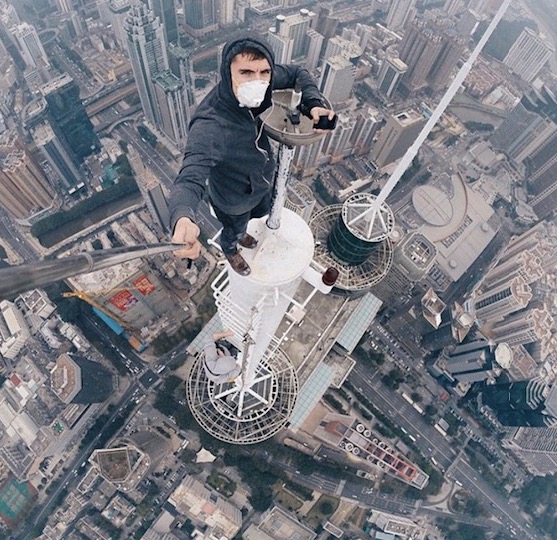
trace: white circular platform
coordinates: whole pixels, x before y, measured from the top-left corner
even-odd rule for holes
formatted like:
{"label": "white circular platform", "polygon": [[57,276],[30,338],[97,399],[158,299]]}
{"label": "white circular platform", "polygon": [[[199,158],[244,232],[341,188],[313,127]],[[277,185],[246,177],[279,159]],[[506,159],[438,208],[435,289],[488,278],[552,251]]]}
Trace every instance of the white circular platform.
{"label": "white circular platform", "polygon": [[240,279],[244,282],[251,282],[255,284],[274,287],[289,283],[299,278],[304,272],[312,261],[314,252],[314,241],[312,233],[307,223],[299,216],[290,210],[282,208],[280,229],[272,230],[265,225],[267,217],[251,220],[248,227],[248,233],[258,240],[258,246],[253,250],[242,248],[240,253],[251,267],[251,274],[246,277],[239,276],[236,272],[229,272],[231,282]]}

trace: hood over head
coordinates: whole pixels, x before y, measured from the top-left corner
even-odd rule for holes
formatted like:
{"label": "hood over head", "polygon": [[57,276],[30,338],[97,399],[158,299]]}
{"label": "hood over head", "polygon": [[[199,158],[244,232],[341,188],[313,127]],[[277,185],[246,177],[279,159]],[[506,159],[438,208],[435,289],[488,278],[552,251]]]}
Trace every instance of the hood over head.
{"label": "hood over head", "polygon": [[271,81],[263,102],[259,109],[264,110],[271,105],[272,82],[274,67],[275,65],[273,52],[267,42],[261,38],[256,38],[251,35],[242,37],[230,42],[226,43],[222,52],[222,58],[220,71],[221,79],[219,85],[219,90],[222,96],[228,99],[233,99],[235,103],[238,103],[237,99],[233,92],[230,66],[233,58],[247,48],[252,48],[261,52],[268,61],[271,67]]}

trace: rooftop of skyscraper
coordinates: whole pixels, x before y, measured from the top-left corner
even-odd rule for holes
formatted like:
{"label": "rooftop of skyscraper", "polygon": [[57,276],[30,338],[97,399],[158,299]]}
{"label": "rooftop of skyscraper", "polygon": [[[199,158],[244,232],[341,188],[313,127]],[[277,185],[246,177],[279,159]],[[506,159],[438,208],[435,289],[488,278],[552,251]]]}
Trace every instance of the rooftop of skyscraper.
{"label": "rooftop of skyscraper", "polygon": [[160,72],[154,77],[154,81],[161,85],[165,92],[173,92],[178,90],[183,87],[183,81],[175,76],[171,71],[167,70],[166,71]]}

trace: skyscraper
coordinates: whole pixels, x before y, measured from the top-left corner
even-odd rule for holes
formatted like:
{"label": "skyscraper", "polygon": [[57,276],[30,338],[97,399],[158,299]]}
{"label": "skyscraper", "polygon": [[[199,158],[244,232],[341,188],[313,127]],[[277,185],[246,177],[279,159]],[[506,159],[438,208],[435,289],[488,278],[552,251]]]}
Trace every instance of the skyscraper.
{"label": "skyscraper", "polygon": [[47,208],[54,203],[54,192],[42,170],[32,157],[17,143],[6,145],[0,146],[0,205],[15,218],[25,219],[36,210]]}
{"label": "skyscraper", "polygon": [[543,476],[557,473],[557,431],[552,427],[538,427],[534,428],[526,427],[519,427],[512,430],[508,430],[505,436],[501,441],[502,447],[511,450],[525,466],[530,473],[537,476]]}
{"label": "skyscraper", "polygon": [[292,59],[293,43],[293,39],[287,36],[280,35],[276,32],[276,28],[270,28],[267,36],[267,40],[274,55],[276,63],[285,64],[291,63]]}
{"label": "skyscraper", "polygon": [[186,27],[186,31],[194,37],[200,37],[206,34],[214,31],[218,29],[217,10],[218,4],[218,0],[184,0],[184,10]]}
{"label": "skyscraper", "polygon": [[426,120],[422,115],[411,109],[391,116],[388,119],[386,125],[382,128],[377,141],[371,152],[371,158],[379,169],[403,156],[415,139],[425,124]]}
{"label": "skyscraper", "polygon": [[526,93],[504,121],[496,130],[490,140],[494,147],[505,152],[516,163],[522,162],[534,154],[551,139],[557,130],[557,100],[552,92],[545,86],[538,90],[533,89]]}
{"label": "skyscraper", "polygon": [[326,39],[332,38],[336,33],[337,27],[340,21],[339,18],[333,15],[334,8],[331,4],[321,3],[316,4],[316,20],[313,29],[320,33]]}
{"label": "skyscraper", "polygon": [[58,357],[56,364],[50,373],[52,389],[62,402],[67,404],[72,403],[90,404],[104,402],[112,393],[112,376],[109,370],[99,363],[74,355],[66,353]]}
{"label": "skyscraper", "polygon": [[27,23],[22,23],[13,28],[13,35],[17,42],[19,50],[25,62],[29,67],[42,68],[49,67],[49,61],[43,46],[39,38],[35,27]]}
{"label": "skyscraper", "polygon": [[503,63],[507,65],[509,69],[528,82],[532,82],[536,77],[549,58],[555,53],[555,49],[551,42],[538,34],[533,30],[529,28],[524,29],[503,60]]}
{"label": "skyscraper", "polygon": [[154,86],[156,101],[158,109],[159,125],[160,129],[170,137],[175,142],[177,146],[182,147],[185,143],[188,123],[187,108],[185,100],[184,83],[168,70],[158,73],[154,78]]}
{"label": "skyscraper", "polygon": [[367,155],[371,150],[375,136],[381,124],[381,120],[382,118],[378,110],[371,107],[369,107],[359,112],[353,132],[352,140],[354,145],[354,152],[363,155]]}
{"label": "skyscraper", "polygon": [[333,104],[339,103],[347,100],[350,96],[354,85],[356,68],[349,60],[342,56],[336,56],[326,60],[319,83],[319,88],[323,95]]}
{"label": "skyscraper", "polygon": [[363,54],[363,50],[358,44],[351,41],[340,36],[335,36],[328,40],[323,57],[324,61],[336,56],[342,56],[355,63],[358,58]]}
{"label": "skyscraper", "polygon": [[228,26],[233,24],[235,19],[235,0],[219,0],[218,9],[218,22],[220,26]]}
{"label": "skyscraper", "polygon": [[386,22],[386,27],[391,30],[398,30],[403,28],[407,22],[413,18],[415,12],[414,7],[416,3],[416,0],[393,0],[389,9]]}
{"label": "skyscraper", "polygon": [[387,56],[384,60],[378,75],[378,88],[381,93],[390,98],[395,92],[403,76],[408,69],[408,66],[398,58],[391,56]]}
{"label": "skyscraper", "polygon": [[327,147],[327,153],[330,157],[331,163],[335,163],[351,153],[353,148],[353,134],[356,123],[356,118],[352,115],[340,113],[339,112],[337,125],[335,129],[330,135]]}
{"label": "skyscraper", "polygon": [[512,350],[507,344],[501,343],[497,347],[490,345],[487,341],[479,340],[456,346],[453,350],[444,355],[442,361],[446,373],[461,383],[468,384],[483,381],[489,378],[493,380],[501,371],[501,367],[508,367],[512,359]]}
{"label": "skyscraper", "polygon": [[67,73],[53,79],[41,87],[41,92],[48,105],[47,113],[50,124],[55,131],[57,135],[74,154],[76,163],[82,163],[85,157],[100,149],[100,142],[89,119],[79,95],[79,87]]}
{"label": "skyscraper", "polygon": [[549,137],[537,148],[528,156],[523,160],[526,167],[526,175],[529,193],[532,197],[529,202],[537,216],[541,219],[548,217],[553,212],[557,209],[557,182],[555,182],[555,176],[557,169],[557,132],[550,124],[547,128],[544,124],[544,130],[550,132]]}
{"label": "skyscraper", "polygon": [[275,20],[275,31],[277,35],[286,38],[292,39],[292,54],[291,58],[296,60],[307,54],[309,43],[309,39],[307,33],[310,28],[310,24],[313,14],[306,9],[302,9],[299,13],[286,16],[278,15]]}
{"label": "skyscraper", "polygon": [[111,24],[112,20],[111,19],[110,4],[110,0],[96,0],[96,5],[99,16],[100,21],[106,24]]}
{"label": "skyscraper", "polygon": [[178,42],[178,29],[177,25],[175,0],[149,0],[149,7],[159,19],[164,31],[166,45]]}
{"label": "skyscraper", "polygon": [[551,343],[554,330],[555,321],[553,316],[548,307],[542,306],[540,307],[533,307],[519,313],[513,313],[500,322],[495,323],[491,331],[491,335],[496,342],[506,342],[510,345],[526,344],[531,343],[538,343],[541,348],[541,358],[544,359],[550,351]]}
{"label": "skyscraper", "polygon": [[428,85],[436,91],[450,84],[450,74],[457,63],[465,46],[465,40],[451,27],[446,25],[444,20],[439,21],[429,18],[422,18],[414,21],[407,29],[400,45],[400,59],[409,67],[403,78],[403,83],[409,92],[416,91]]}
{"label": "skyscraper", "polygon": [[126,35],[124,29],[124,22],[131,4],[131,0],[108,0],[109,4],[110,17],[113,33],[117,43],[122,49],[126,49]]}
{"label": "skyscraper", "polygon": [[532,298],[532,292],[531,288],[522,277],[519,276],[491,287],[487,286],[483,288],[481,293],[475,298],[474,307],[476,318],[480,320],[501,318],[522,309],[526,307]]}
{"label": "skyscraper", "polygon": [[307,57],[305,63],[305,67],[308,71],[312,71],[316,69],[319,64],[319,61],[322,48],[323,47],[324,37],[316,31],[310,28],[307,33],[308,37],[308,48]]}
{"label": "skyscraper", "polygon": [[555,409],[555,402],[557,391],[557,387],[549,388],[540,378],[531,380],[485,386],[482,393],[483,402],[493,409],[499,421],[506,426],[545,427],[557,425],[557,409]]}
{"label": "skyscraper", "polygon": [[124,27],[127,37],[128,52],[143,111],[148,122],[156,127],[159,118],[153,80],[158,73],[166,71],[169,67],[166,45],[164,39],[164,31],[158,18],[155,17],[153,12],[140,2],[131,6],[124,22]]}
{"label": "skyscraper", "polygon": [[36,146],[41,152],[51,167],[59,177],[60,183],[60,187],[67,188],[79,183],[82,175],[70,156],[65,147],[49,125],[46,123],[42,123],[32,130],[32,136]]}
{"label": "skyscraper", "polygon": [[192,109],[195,105],[195,97],[194,93],[195,77],[192,64],[190,52],[183,48],[175,44],[171,43],[168,47],[168,54],[170,69],[175,76],[183,82],[184,101],[186,121],[189,125],[189,120],[191,119]]}

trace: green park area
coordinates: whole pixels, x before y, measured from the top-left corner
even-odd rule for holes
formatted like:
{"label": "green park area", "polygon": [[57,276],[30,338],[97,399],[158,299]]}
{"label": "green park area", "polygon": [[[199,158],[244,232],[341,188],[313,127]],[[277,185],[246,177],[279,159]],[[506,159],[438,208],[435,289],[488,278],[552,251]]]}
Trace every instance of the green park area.
{"label": "green park area", "polygon": [[328,495],[322,495],[308,513],[305,520],[307,525],[312,529],[316,529],[319,524],[325,519],[330,517],[336,510],[339,504],[339,499]]}
{"label": "green park area", "polygon": [[213,471],[207,480],[207,483],[217,491],[227,498],[231,497],[234,493],[236,489],[236,483],[223,474],[216,471]]}

